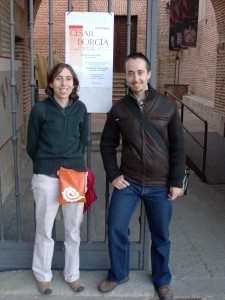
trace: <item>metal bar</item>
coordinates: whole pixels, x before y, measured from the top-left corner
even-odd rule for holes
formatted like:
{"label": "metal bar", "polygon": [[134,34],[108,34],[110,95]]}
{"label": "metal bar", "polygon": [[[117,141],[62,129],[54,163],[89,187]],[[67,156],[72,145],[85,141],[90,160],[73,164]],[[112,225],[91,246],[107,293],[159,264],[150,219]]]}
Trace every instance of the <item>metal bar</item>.
{"label": "metal bar", "polygon": [[152,18],[151,20],[152,10],[152,0],[147,0],[147,12],[146,29],[146,55],[150,62],[151,62],[151,24]]}
{"label": "metal bar", "polygon": [[207,146],[208,130],[208,123],[206,120],[204,123],[205,127],[204,138],[204,144],[203,159],[202,169],[203,175],[203,179],[205,182],[206,178],[206,173],[205,175],[206,168],[206,164],[207,150]]}
{"label": "metal bar", "polygon": [[183,125],[184,110],[184,106],[182,102],[181,107],[181,119]]}
{"label": "metal bar", "polygon": [[52,0],[49,0],[49,24],[48,22],[49,26],[49,66],[50,70],[52,69],[54,64],[53,59],[53,13],[52,4]]}
{"label": "metal bar", "polygon": [[175,65],[174,78],[174,86],[176,84],[176,80],[177,66],[177,62],[175,58]]}
{"label": "metal bar", "polygon": [[[91,147],[92,141],[91,124],[91,113],[88,113],[88,130],[87,147],[87,164],[90,169],[91,169]],[[91,212],[92,210],[90,206],[87,212],[87,242],[91,242],[92,240],[92,225]],[[92,1],[88,0],[88,12],[92,11],[91,10],[91,2]]]}
{"label": "metal bar", "polygon": [[[204,123],[204,128],[205,126],[204,133],[204,140],[203,145],[198,141],[184,125],[183,126],[185,130],[192,138],[203,150],[202,166],[201,175],[202,180],[206,181],[206,174],[205,176],[206,166],[207,148],[208,129],[208,122],[195,112],[187,105],[181,101],[181,100],[171,93],[167,91],[165,91],[166,96],[167,94],[169,95],[181,104],[182,108],[184,107],[186,108],[200,120]],[[183,114],[182,116],[182,124],[183,122]],[[190,157],[189,159],[191,160]]]}
{"label": "metal bar", "polygon": [[87,145],[87,164],[90,169],[91,169],[91,151],[92,141],[91,126],[91,115],[92,114],[88,113],[88,130]]}
{"label": "metal bar", "polygon": [[68,12],[69,12],[73,11],[72,0],[68,0]]}
{"label": "metal bar", "polygon": [[[88,130],[87,147],[87,164],[90,169],[91,169],[91,148],[92,142],[91,125],[91,113],[88,113]],[[91,205],[87,211],[87,242],[91,242],[92,240],[92,225],[91,227],[92,222],[91,217],[91,212],[92,210]]]}
{"label": "metal bar", "polygon": [[36,84],[34,74],[34,27],[33,8],[33,0],[30,0],[29,3],[29,17],[30,15],[29,24],[29,28],[30,46],[30,82],[29,84],[31,88],[31,101],[32,107],[35,103],[35,88]]}
{"label": "metal bar", "polygon": [[0,170],[0,241],[3,241],[4,239],[4,232],[3,217],[3,209],[2,194],[2,189],[1,174],[1,167]]}
{"label": "metal bar", "polygon": [[[31,88],[31,104],[32,106],[35,104],[36,100],[36,90],[35,92],[36,84],[34,74],[34,21],[33,10],[34,12],[33,4],[33,0],[29,0],[29,25],[30,49],[30,84],[29,84]],[[35,202],[34,204],[34,221],[35,219]],[[35,224],[35,231],[36,229],[36,222]]]}
{"label": "metal bar", "polygon": [[91,12],[92,10],[92,0],[88,0],[88,12]]}
{"label": "metal bar", "polygon": [[157,58],[157,8],[157,0],[147,0],[147,12],[146,41],[146,55],[147,57],[151,63],[151,69],[154,76],[151,76],[150,81],[152,86],[156,88],[156,76],[157,64],[156,66]]}
{"label": "metal bar", "polygon": [[167,94],[169,95],[177,101],[179,102],[186,108],[191,112],[197,117],[203,121],[203,122],[207,121],[204,119],[192,109],[186,104],[184,103],[178,98],[174,95],[168,91],[166,89],[165,93],[167,96]]}
{"label": "metal bar", "polygon": [[183,127],[189,136],[191,136],[191,137],[204,151],[204,142],[203,144],[198,141],[186,127],[187,126],[183,126]]}
{"label": "metal bar", "polygon": [[10,63],[11,61],[11,77],[10,84],[11,88],[12,106],[12,131],[13,129],[12,136],[13,149],[14,167],[15,191],[16,209],[17,231],[17,239],[21,241],[21,234],[20,213],[20,205],[19,192],[18,161],[17,148],[18,140],[16,126],[16,104],[15,89],[16,85],[15,74],[15,67],[14,62],[15,58],[14,54],[15,50],[15,36],[14,9],[14,1],[10,0],[10,39],[11,51],[10,49],[11,58]]}
{"label": "metal bar", "polygon": [[[53,6],[52,0],[49,0],[49,23],[48,21],[49,27],[49,67],[50,71],[52,69],[54,65],[53,58],[53,13],[52,4]],[[52,231],[52,236],[55,241],[56,239],[56,223],[54,220],[54,223]]]}
{"label": "metal bar", "polygon": [[108,0],[108,12],[111,13],[112,11],[112,0]]}
{"label": "metal bar", "polygon": [[[145,211],[142,199],[141,198],[140,205],[140,215],[139,220],[140,224],[139,241],[140,245],[143,245],[142,250],[141,252],[140,250],[140,266],[139,266],[142,270],[145,265],[145,251],[144,246],[146,238],[146,234],[149,232],[148,229],[146,231],[146,224],[147,220]],[[148,235],[149,237],[149,234]],[[148,254],[148,251],[147,252]]]}
{"label": "metal bar", "polygon": [[110,196],[109,187],[109,179],[107,175],[106,177],[106,185],[105,200],[106,200],[105,203],[105,242],[107,242],[107,218],[109,206],[109,200]]}
{"label": "metal bar", "polygon": [[[127,55],[131,54],[130,53],[130,43],[131,37],[130,39],[131,33],[131,0],[127,0],[127,42],[126,40],[127,44],[126,46],[127,48]],[[127,95],[128,92],[128,85],[126,79],[125,80],[125,89]]]}
{"label": "metal bar", "polygon": [[[157,0],[147,0],[146,23],[146,56],[149,60],[151,64],[151,72],[156,75],[150,77],[150,82],[153,87],[156,87],[156,77],[157,45]],[[141,227],[141,233],[140,242],[143,246],[142,253],[143,253],[143,257],[140,263],[143,262],[141,265],[141,268],[148,269],[149,261],[149,249],[150,241],[149,228],[145,212],[142,204],[141,209],[141,218],[142,222]]]}
{"label": "metal bar", "polygon": [[127,55],[131,54],[130,53],[130,48],[131,32],[131,0],[127,0]]}
{"label": "metal bar", "polygon": [[179,55],[179,51],[177,51],[176,58],[176,74],[175,72],[176,79],[176,84],[179,84],[179,72],[180,64]]}
{"label": "metal bar", "polygon": [[196,163],[194,163],[192,159],[191,160],[188,154],[186,154],[186,163],[189,168],[193,170],[196,175],[200,177],[203,181],[205,181],[202,172]]}

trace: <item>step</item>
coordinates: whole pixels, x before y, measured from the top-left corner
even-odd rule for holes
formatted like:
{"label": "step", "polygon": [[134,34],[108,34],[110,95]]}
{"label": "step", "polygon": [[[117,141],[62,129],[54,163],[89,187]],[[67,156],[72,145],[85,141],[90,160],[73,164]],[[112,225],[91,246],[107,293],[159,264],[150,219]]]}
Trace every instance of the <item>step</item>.
{"label": "step", "polygon": [[[126,283],[120,285],[115,289],[109,293],[105,294],[100,293],[97,288],[99,282],[106,278],[107,272],[105,271],[81,271],[81,277],[85,284],[85,290],[80,293],[74,293],[69,286],[63,279],[62,270],[58,271],[53,270],[53,293],[49,296],[42,296],[37,289],[35,280],[31,270],[20,270],[16,271],[0,272],[0,300],[42,300],[45,298],[57,300],[68,300],[72,299],[81,300],[97,300],[101,299],[116,300],[157,300],[158,298],[157,293],[151,281],[150,273],[146,271],[131,271],[129,276],[130,280]],[[224,282],[224,277],[219,278],[194,278],[190,279],[182,278],[172,278],[172,284],[174,295],[174,300],[204,300],[208,299],[215,300],[224,300],[225,287]]]}
{"label": "step", "polygon": [[132,271],[130,274],[130,279],[127,283],[119,285],[116,289],[106,295],[99,292],[97,288],[99,282],[106,278],[107,271],[81,271],[81,277],[85,284],[85,290],[80,293],[74,293],[69,286],[69,285],[64,282],[63,278],[62,271],[53,271],[53,278],[52,282],[53,286],[53,293],[49,296],[42,296],[37,289],[35,280],[31,270],[27,270],[23,271],[19,270],[20,271],[4,272],[0,272],[0,282],[2,283],[0,286],[0,299],[9,300],[25,300],[49,298],[56,300],[70,300],[68,299],[85,300],[94,299],[98,300],[103,298],[111,300],[119,299],[122,300],[132,299],[141,300],[153,300],[155,295],[155,290],[150,280],[150,277],[148,273],[144,271]]}

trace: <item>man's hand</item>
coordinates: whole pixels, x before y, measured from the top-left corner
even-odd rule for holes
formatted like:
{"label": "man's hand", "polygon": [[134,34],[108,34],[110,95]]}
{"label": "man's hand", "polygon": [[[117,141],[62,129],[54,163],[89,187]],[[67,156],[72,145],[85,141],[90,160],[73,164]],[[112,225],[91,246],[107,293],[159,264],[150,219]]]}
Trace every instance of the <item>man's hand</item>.
{"label": "man's hand", "polygon": [[116,178],[116,179],[112,181],[112,185],[118,189],[120,190],[125,188],[130,185],[126,180],[125,180],[123,175],[120,176]]}
{"label": "man's hand", "polygon": [[174,200],[178,197],[183,195],[183,188],[174,187],[170,187],[170,193],[168,195],[169,200]]}

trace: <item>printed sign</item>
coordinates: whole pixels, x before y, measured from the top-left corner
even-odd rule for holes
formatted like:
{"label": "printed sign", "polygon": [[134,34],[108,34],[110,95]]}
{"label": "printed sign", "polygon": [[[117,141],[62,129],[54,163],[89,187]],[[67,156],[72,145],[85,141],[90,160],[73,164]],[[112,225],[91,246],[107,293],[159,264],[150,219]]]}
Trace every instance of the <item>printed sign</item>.
{"label": "printed sign", "polygon": [[170,22],[169,45],[169,49],[172,50],[178,51],[182,49],[186,49],[189,47],[196,47],[197,41],[198,16],[199,0],[171,0],[170,15]]}
{"label": "printed sign", "polygon": [[114,15],[109,13],[87,12],[71,12],[66,14],[66,62],[70,64],[74,69],[80,82],[80,88],[79,92],[80,100],[86,104],[89,113],[104,113],[108,112],[112,104],[113,63],[113,43],[114,21]]}

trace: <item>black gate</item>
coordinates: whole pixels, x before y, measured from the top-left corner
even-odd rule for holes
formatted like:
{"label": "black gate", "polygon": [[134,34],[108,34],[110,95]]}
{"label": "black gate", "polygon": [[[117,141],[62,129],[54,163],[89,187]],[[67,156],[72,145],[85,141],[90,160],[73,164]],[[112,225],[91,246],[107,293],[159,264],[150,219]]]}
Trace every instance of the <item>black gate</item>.
{"label": "black gate", "polygon": [[[27,164],[19,178],[20,194],[19,200],[20,214],[17,208],[15,198],[14,189],[7,198],[2,208],[1,221],[2,235],[0,245],[0,270],[23,269],[31,269],[33,247],[35,231],[34,204],[33,196],[30,185],[32,176],[32,164],[29,160]],[[105,175],[99,151],[98,152],[99,145],[95,145],[94,149],[91,154],[92,158],[92,170],[95,175],[95,188],[98,198],[84,215],[84,219],[81,228],[81,246],[80,251],[81,269],[86,270],[99,270],[108,268],[109,264],[109,260],[107,244],[106,227],[105,223],[111,190],[111,186],[106,181]],[[131,222],[131,269],[143,269],[144,265],[144,245],[149,244],[145,236],[145,216],[140,204]],[[60,209],[55,222],[53,233],[53,237],[55,241],[55,248],[53,260],[53,269],[62,269],[64,265],[64,232],[62,215]]]}
{"label": "black gate", "polygon": [[[31,162],[25,154],[24,159],[27,161],[26,166],[19,175],[18,171],[17,144],[17,133],[14,125],[12,137],[15,184],[14,188],[3,204],[2,197],[2,192],[1,173],[0,176],[0,271],[22,269],[31,269],[35,230],[34,205],[33,197],[30,186],[32,175],[32,167]],[[95,142],[93,139],[94,133],[92,129],[93,121],[90,114],[89,119],[89,142],[87,150],[87,165],[90,166],[96,178],[95,187],[98,199],[84,215],[84,220],[81,226],[81,245],[80,250],[81,270],[102,270],[109,268],[109,260],[106,230],[106,220],[111,191],[111,186],[106,178],[101,159],[99,149],[99,131]],[[149,238],[145,215],[141,202],[130,224],[131,230],[131,246],[130,269],[143,269],[148,266],[149,250]],[[146,46],[146,51],[147,55],[152,62],[152,68],[155,75],[156,65],[156,23],[157,1],[152,1],[148,0],[147,19]],[[62,269],[64,265],[64,243],[63,245],[64,236],[63,221],[59,210],[56,220],[53,233],[53,237],[55,241],[55,248],[52,269]],[[30,85],[31,89],[32,102],[34,105],[35,99],[35,85],[33,69],[34,64],[33,59],[33,5],[34,1],[31,0],[29,8],[30,39],[31,75]],[[13,1],[10,1],[10,21],[11,49],[11,61],[14,62],[14,20]],[[127,54],[129,54],[129,44],[131,9],[131,1],[127,0]],[[12,103],[16,104],[15,93],[15,86],[14,67],[12,62],[11,69],[11,79]],[[50,41],[52,42],[51,18],[51,9],[52,1],[49,1],[49,11]],[[12,115],[14,124],[16,121],[16,111],[13,107]],[[50,42],[50,56],[53,56],[53,44]],[[108,1],[108,10],[111,11],[111,1]],[[88,9],[91,10],[91,1],[88,1]],[[71,4],[69,0],[69,9]]]}

